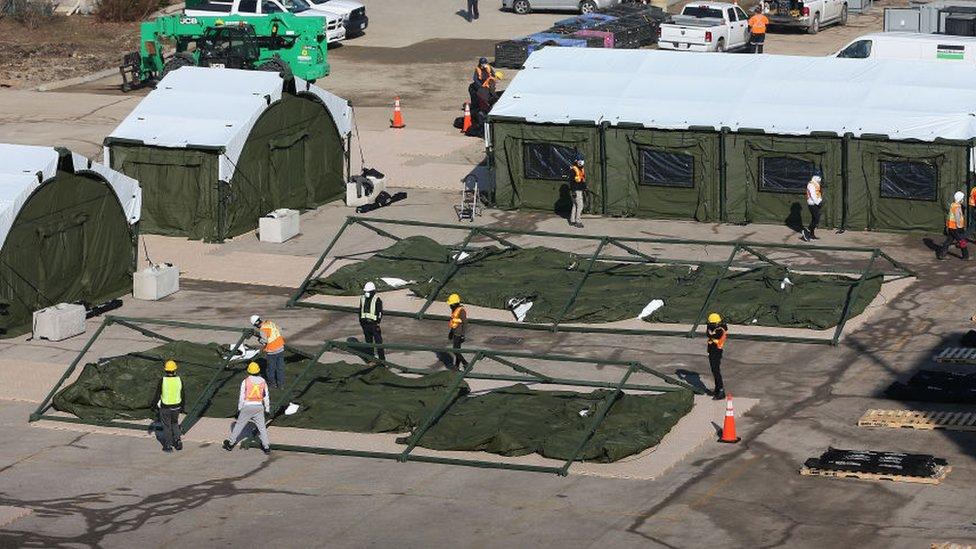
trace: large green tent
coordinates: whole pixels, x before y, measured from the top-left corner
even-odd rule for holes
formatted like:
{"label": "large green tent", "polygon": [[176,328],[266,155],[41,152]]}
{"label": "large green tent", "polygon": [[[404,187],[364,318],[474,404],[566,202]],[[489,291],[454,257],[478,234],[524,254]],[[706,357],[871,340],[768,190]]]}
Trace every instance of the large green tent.
{"label": "large green tent", "polygon": [[796,228],[809,221],[804,187],[814,173],[822,174],[824,198],[822,226],[879,230],[942,230],[946,209],[955,190],[966,191],[976,129],[971,112],[976,101],[976,75],[962,74],[953,66],[920,62],[781,56],[692,55],[661,51],[546,48],[532,54],[490,114],[486,141],[494,170],[496,203],[502,209],[568,210],[569,164],[577,157],[585,158],[589,191],[587,210],[594,214],[751,223],[780,223]]}
{"label": "large green tent", "polygon": [[219,242],[257,228],[259,217],[281,207],[308,211],[344,194],[352,110],[347,101],[299,79],[283,80],[277,73],[184,66],[168,75],[105,140],[105,157],[112,167],[139,180],[145,190],[142,231]]}
{"label": "large green tent", "polygon": [[138,183],[132,179],[64,149],[30,146],[0,144],[0,302],[0,337],[10,337],[29,331],[34,311],[64,302],[80,302],[91,308],[131,292],[136,253],[136,237],[140,211],[141,191]]}

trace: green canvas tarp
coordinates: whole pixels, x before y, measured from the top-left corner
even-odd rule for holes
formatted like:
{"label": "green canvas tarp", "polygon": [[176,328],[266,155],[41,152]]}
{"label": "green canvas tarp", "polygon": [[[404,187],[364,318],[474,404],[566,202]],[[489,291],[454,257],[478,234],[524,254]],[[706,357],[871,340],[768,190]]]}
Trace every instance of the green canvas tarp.
{"label": "green canvas tarp", "polygon": [[[482,451],[506,455],[522,455],[534,452],[555,459],[569,459],[583,437],[596,409],[609,394],[604,389],[588,393],[531,390],[520,384],[471,395],[465,381],[449,392],[458,373],[442,371],[420,376],[399,376],[385,367],[337,362],[312,364],[311,375],[306,374],[291,401],[299,405],[298,413],[274,417],[272,426],[366,433],[407,433],[418,427],[446,399],[452,403],[448,410],[420,440],[420,446],[438,449]],[[53,408],[87,420],[153,419],[153,396],[162,376],[161,365],[167,359],[177,360],[189,407],[200,398],[203,389],[220,367],[228,346],[175,341],[145,351],[135,352],[87,364],[74,382],[55,394]],[[609,462],[640,452],[657,444],[692,407],[692,391],[683,390],[659,394],[620,394],[580,455],[580,459]],[[235,416],[244,363],[238,360],[218,377],[216,394],[203,406],[204,417],[227,418]],[[290,353],[286,357],[286,386],[304,372],[307,360]],[[285,392],[271,389],[272,410],[278,407]]]}
{"label": "green canvas tarp", "polygon": [[[528,301],[533,303],[523,321],[534,323],[568,322],[602,323],[636,318],[653,299],[663,300],[665,305],[644,319],[650,322],[694,323],[712,283],[721,273],[721,267],[715,265],[693,266],[597,261],[573,304],[562,319],[558,318],[584,274],[588,257],[544,247],[504,249],[488,245],[459,261],[460,268],[435,298],[442,301],[451,293],[459,293],[466,303],[503,310]],[[732,323],[779,327],[824,329],[836,326],[857,279],[838,275],[812,275],[791,272],[782,267],[768,266],[727,272],[720,283],[710,306]],[[307,292],[331,295],[358,295],[366,281],[373,281],[381,291],[393,289],[383,278],[407,281],[406,288],[425,298],[442,282],[452,260],[453,250],[425,236],[411,236],[400,241],[364,261],[346,265],[324,278],[311,280]],[[849,316],[859,315],[879,292],[884,277],[873,274],[866,279],[849,308]]]}

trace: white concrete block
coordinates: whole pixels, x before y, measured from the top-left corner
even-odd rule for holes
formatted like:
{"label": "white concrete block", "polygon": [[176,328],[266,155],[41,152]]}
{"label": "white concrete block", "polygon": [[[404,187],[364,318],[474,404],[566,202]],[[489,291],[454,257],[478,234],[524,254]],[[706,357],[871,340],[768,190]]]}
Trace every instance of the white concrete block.
{"label": "white concrete block", "polygon": [[300,224],[299,211],[288,209],[278,209],[259,219],[259,239],[263,242],[282,243],[290,239],[299,234]]}
{"label": "white concrete block", "polygon": [[133,297],[142,300],[157,300],[179,291],[179,268],[170,264],[153,265],[153,266],[133,274]]}
{"label": "white concrete block", "polygon": [[63,303],[36,311],[33,315],[33,337],[55,341],[60,341],[84,333],[85,327],[86,310],[84,306],[79,304],[72,304]]}

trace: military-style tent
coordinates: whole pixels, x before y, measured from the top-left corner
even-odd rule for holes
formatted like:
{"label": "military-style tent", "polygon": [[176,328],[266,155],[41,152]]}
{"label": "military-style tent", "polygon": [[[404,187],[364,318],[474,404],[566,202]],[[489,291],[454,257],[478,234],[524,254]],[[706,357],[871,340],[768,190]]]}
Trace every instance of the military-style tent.
{"label": "military-style tent", "polygon": [[141,191],[137,181],[66,150],[44,147],[0,144],[0,309],[0,336],[8,337],[29,331],[33,311],[63,302],[83,302],[90,308],[131,292],[136,255],[136,230],[140,215]]}
{"label": "military-style tent", "polygon": [[278,208],[311,209],[342,196],[346,175],[347,146],[351,125],[351,108],[347,101],[299,79],[283,80],[277,73],[193,67],[184,67],[170,73],[105,140],[105,158],[111,167],[139,180],[145,192],[142,231],[218,242],[256,228],[260,217]]}
{"label": "military-style tent", "polygon": [[825,198],[823,223],[827,226],[885,230],[941,230],[946,206],[955,190],[965,190],[976,130],[976,75],[945,63],[779,56],[703,55],[658,51],[549,48],[534,52],[490,113],[487,141],[496,176],[496,200],[500,208],[568,209],[568,164],[579,154],[587,160],[590,213],[710,221],[784,223],[798,227],[806,213],[805,186],[814,171],[823,173]]}

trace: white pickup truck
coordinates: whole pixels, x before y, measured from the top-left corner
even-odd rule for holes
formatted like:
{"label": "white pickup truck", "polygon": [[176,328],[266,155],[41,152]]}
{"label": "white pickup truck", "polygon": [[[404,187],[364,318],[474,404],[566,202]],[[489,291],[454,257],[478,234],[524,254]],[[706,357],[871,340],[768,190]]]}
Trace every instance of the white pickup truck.
{"label": "white pickup truck", "polygon": [[686,4],[680,15],[675,15],[659,26],[658,48],[682,51],[715,52],[732,51],[747,48],[749,41],[748,15],[735,4],[715,2]]}
{"label": "white pickup truck", "polygon": [[184,14],[191,17],[230,14],[250,16],[260,16],[275,13],[289,12],[302,17],[320,17],[326,19],[326,34],[328,43],[338,42],[346,38],[346,28],[340,16],[318,8],[314,9],[304,0],[191,0],[186,2]]}
{"label": "white pickup truck", "polygon": [[847,25],[848,19],[848,7],[847,0],[762,0],[763,11],[767,16],[771,26],[804,28],[809,34],[816,34],[824,26],[831,24]]}

